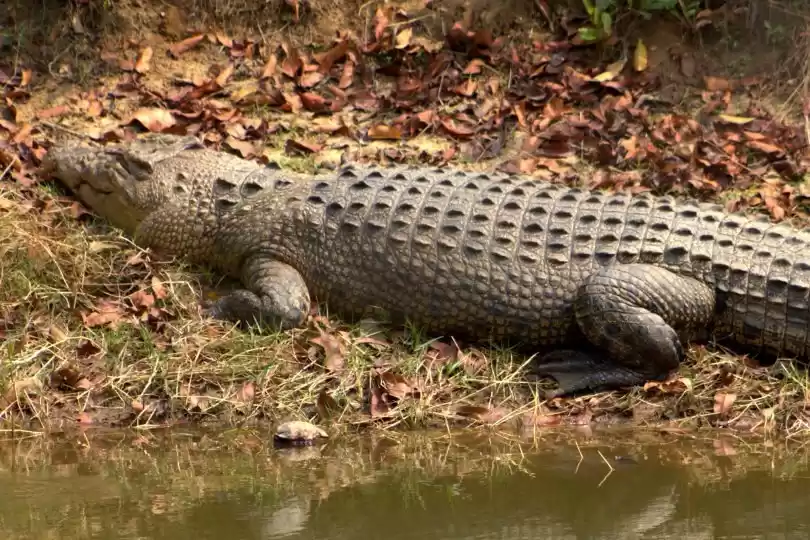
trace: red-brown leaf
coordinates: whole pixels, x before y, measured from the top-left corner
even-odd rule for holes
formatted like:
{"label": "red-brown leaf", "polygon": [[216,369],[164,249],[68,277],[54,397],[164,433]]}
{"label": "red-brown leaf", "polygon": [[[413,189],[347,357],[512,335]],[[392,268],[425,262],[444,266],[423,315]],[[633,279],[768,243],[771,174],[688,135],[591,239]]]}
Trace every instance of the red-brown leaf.
{"label": "red-brown leaf", "polygon": [[383,34],[389,23],[389,20],[382,8],[378,8],[375,14],[374,19],[374,31],[375,41],[379,41]]}
{"label": "red-brown leaf", "polygon": [[242,158],[248,159],[254,157],[256,154],[257,149],[253,144],[247,141],[239,140],[229,135],[224,142],[229,147],[237,151]]}
{"label": "red-brown leaf", "polygon": [[467,405],[461,405],[455,410],[458,415],[473,419],[483,423],[495,423],[502,419],[508,412],[505,408],[499,407],[490,408],[490,407]]}
{"label": "red-brown leaf", "polygon": [[470,61],[463,71],[463,73],[469,75],[480,74],[485,64],[483,60],[477,58]]}
{"label": "red-brown leaf", "polygon": [[304,108],[310,111],[316,112],[320,112],[328,109],[328,103],[325,98],[312,92],[306,92],[299,95]]}
{"label": "red-brown leaf", "polygon": [[730,90],[732,87],[732,83],[727,79],[719,77],[710,76],[706,76],[704,79],[706,87],[709,91],[721,91]]}
{"label": "red-brown leaf", "polygon": [[456,121],[451,118],[443,118],[440,123],[444,129],[451,134],[458,137],[470,137],[476,133],[474,128]]}
{"label": "red-brown leaf", "polygon": [[732,393],[716,393],[714,400],[714,413],[725,417],[731,409],[732,405],[736,401],[737,395]]}
{"label": "red-brown leaf", "polygon": [[778,146],[759,140],[750,140],[745,144],[750,148],[760,151],[767,154],[784,154],[784,150]]}
{"label": "red-brown leaf", "polygon": [[114,302],[106,301],[101,303],[96,307],[96,311],[89,314],[83,314],[82,317],[84,324],[89,327],[93,327],[109,325],[115,327],[126,315],[125,311],[121,305]]}
{"label": "red-brown leaf", "polygon": [[157,108],[140,108],[132,116],[130,122],[137,122],[151,132],[161,132],[175,125],[176,121],[171,112],[165,109]]}
{"label": "red-brown leaf", "polygon": [[37,117],[43,120],[62,116],[70,111],[69,107],[65,105],[61,105],[42,110],[37,113]]}
{"label": "red-brown leaf", "polygon": [[319,64],[318,71],[325,75],[329,73],[334,63],[346,56],[349,46],[348,40],[343,40],[338,44],[327,52],[320,55],[316,55],[315,57]]}
{"label": "red-brown leaf", "polygon": [[153,306],[155,302],[154,296],[145,290],[140,290],[133,293],[129,296],[130,300],[135,308],[142,309],[147,309]]}
{"label": "red-brown leaf", "polygon": [[303,62],[296,48],[284,46],[286,56],[282,64],[281,71],[290,78],[294,78],[303,66]]}
{"label": "red-brown leaf", "polygon": [[355,69],[355,63],[349,61],[344,64],[344,68],[338,85],[340,89],[347,89],[352,83],[354,75]]}
{"label": "red-brown leaf", "polygon": [[318,71],[310,71],[303,74],[302,75],[299,80],[299,85],[304,88],[312,88],[324,79],[324,74]]}
{"label": "red-brown leaf", "polygon": [[372,418],[377,418],[385,416],[390,412],[390,408],[384,397],[382,389],[378,388],[374,388],[371,390],[370,411]]}
{"label": "red-brown leaf", "polygon": [[134,66],[134,70],[139,73],[142,74],[146,73],[150,68],[150,63],[153,56],[153,48],[146,46],[140,53],[136,61]]}
{"label": "red-brown leaf", "polygon": [[317,153],[323,149],[323,145],[314,142],[300,141],[293,139],[288,139],[285,145],[285,152],[294,155],[303,155]]}
{"label": "red-brown leaf", "polygon": [[375,140],[398,140],[402,138],[402,130],[400,126],[392,125],[377,124],[368,129],[368,137]]}
{"label": "red-brown leaf", "polygon": [[220,87],[224,87],[232,75],[234,71],[235,67],[233,64],[230,64],[224,68],[219,74],[216,78],[215,81]]}
{"label": "red-brown leaf", "polygon": [[278,61],[278,56],[274,53],[269,56],[269,57],[266,63],[260,76],[260,79],[265,79],[272,78],[275,74],[277,69]]}
{"label": "red-brown leaf", "polygon": [[204,39],[205,35],[203,34],[199,34],[194,36],[193,36],[186,39],[173,45],[169,49],[169,53],[176,58],[185,52],[189,50],[197,45]]}
{"label": "red-brown leaf", "polygon": [[410,395],[416,390],[415,385],[410,381],[406,379],[401,375],[390,372],[385,372],[380,377],[380,382],[382,387],[388,394],[397,399],[401,400]]}
{"label": "red-brown leaf", "polygon": [[311,343],[321,346],[324,350],[325,357],[324,360],[324,366],[328,371],[332,372],[340,370],[345,366],[345,360],[344,347],[341,341],[335,335],[323,332],[319,336],[311,339]]}

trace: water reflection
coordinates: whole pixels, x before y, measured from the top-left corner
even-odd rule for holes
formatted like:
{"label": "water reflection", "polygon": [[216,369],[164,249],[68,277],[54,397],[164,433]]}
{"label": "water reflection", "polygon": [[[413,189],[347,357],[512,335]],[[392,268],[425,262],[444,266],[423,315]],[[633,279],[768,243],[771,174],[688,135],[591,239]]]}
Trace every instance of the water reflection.
{"label": "water reflection", "polygon": [[0,444],[0,478],[4,495],[0,500],[0,533],[6,538],[78,538],[283,539],[460,539],[597,538],[610,539],[809,538],[810,492],[807,488],[807,453],[801,446],[749,444],[739,441],[618,434],[584,438],[572,433],[556,433],[531,442],[467,436],[374,436],[330,441],[325,447],[282,452],[264,444],[266,434],[250,432],[212,434],[171,432],[162,435],[94,434],[61,440],[33,439]]}

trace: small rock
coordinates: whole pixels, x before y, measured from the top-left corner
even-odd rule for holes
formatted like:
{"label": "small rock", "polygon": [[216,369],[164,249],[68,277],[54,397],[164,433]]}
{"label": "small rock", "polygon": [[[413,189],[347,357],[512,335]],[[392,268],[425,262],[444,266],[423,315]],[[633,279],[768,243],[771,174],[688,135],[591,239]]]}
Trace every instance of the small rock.
{"label": "small rock", "polygon": [[302,421],[290,421],[281,424],[277,428],[274,438],[276,442],[284,444],[299,445],[311,445],[318,437],[327,438],[328,434],[322,429],[308,422]]}

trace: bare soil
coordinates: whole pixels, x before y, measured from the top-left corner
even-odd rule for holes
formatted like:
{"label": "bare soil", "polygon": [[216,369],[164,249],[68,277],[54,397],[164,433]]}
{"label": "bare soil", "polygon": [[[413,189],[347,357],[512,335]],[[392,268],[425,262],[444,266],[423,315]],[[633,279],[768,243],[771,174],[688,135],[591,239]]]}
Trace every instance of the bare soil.
{"label": "bare soil", "polygon": [[331,2],[305,1],[239,2],[126,0],[29,3],[21,0],[0,6],[0,81],[5,100],[0,106],[0,332],[5,343],[0,385],[0,417],[14,429],[53,430],[73,426],[164,425],[187,421],[238,424],[290,418],[332,422],[341,427],[481,424],[538,428],[562,424],[620,423],[670,428],[709,426],[791,436],[807,431],[808,374],[789,365],[762,366],[712,347],[693,347],[688,363],[669,381],[633,390],[546,401],[526,368],[531,359],[373,325],[348,327],[316,310],[306,328],[285,334],[240,331],[199,317],[199,302],[221,285],[217,277],[144,252],[94,218],[57,185],[43,179],[36,166],[56,142],[81,140],[91,145],[126,140],[148,130],[196,134],[212,147],[303,171],[335,166],[340,160],[402,162],[504,170],[601,189],[653,190],[724,201],[729,209],[768,213],[774,219],[805,223],[808,185],[808,10],[787,4],[730,1],[690,16],[621,17],[612,40],[595,46],[576,41],[578,2],[556,2],[545,12],[536,1]]}

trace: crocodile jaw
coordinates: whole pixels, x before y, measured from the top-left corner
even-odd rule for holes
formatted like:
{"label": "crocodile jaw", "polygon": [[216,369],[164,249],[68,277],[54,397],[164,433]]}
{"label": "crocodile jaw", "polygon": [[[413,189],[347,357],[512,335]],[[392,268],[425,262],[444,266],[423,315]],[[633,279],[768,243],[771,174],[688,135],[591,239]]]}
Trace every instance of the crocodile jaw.
{"label": "crocodile jaw", "polygon": [[[64,184],[93,212],[129,234],[134,233],[138,225],[149,214],[150,209],[145,205],[138,187],[139,179],[132,169],[135,164],[126,161],[119,153],[95,148],[73,148],[56,148],[49,151],[43,160],[42,171],[45,175],[57,178]],[[150,171],[141,171],[147,175]]]}

